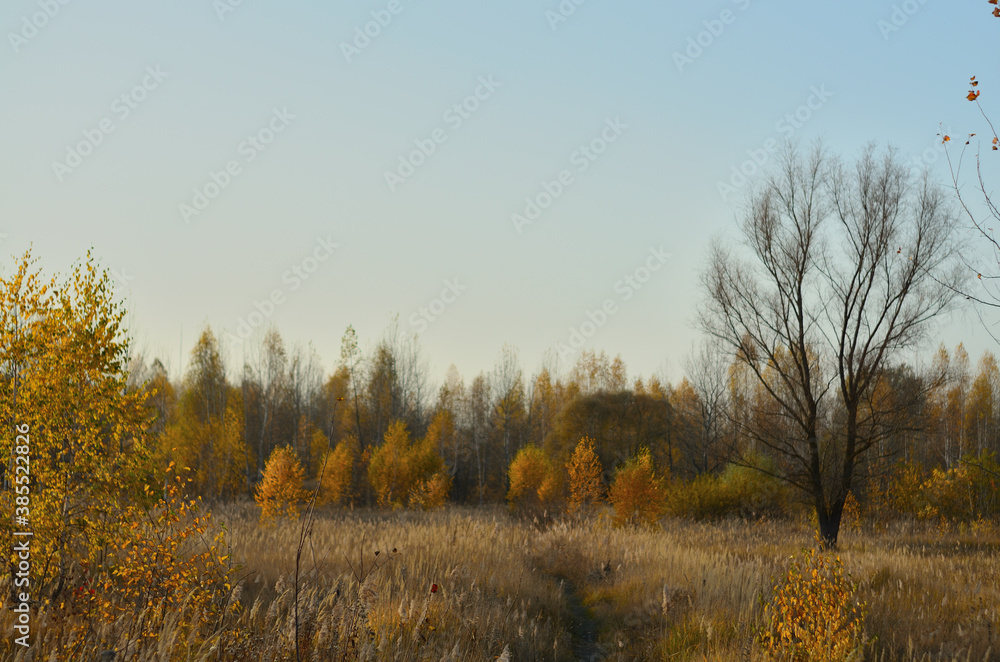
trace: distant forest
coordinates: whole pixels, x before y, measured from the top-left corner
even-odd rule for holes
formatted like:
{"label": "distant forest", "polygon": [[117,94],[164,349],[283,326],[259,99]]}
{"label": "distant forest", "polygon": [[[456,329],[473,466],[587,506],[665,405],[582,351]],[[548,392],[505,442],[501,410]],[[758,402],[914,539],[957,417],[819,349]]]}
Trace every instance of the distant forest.
{"label": "distant forest", "polygon": [[[366,480],[367,463],[394,423],[401,422],[410,436],[437,450],[450,481],[450,501],[473,504],[504,501],[509,489],[508,467],[520,449],[534,445],[564,463],[582,438],[591,438],[608,482],[617,468],[646,447],[659,471],[670,478],[689,479],[722,472],[729,463],[754,451],[756,423],[774,405],[743,363],[706,344],[685,363],[686,376],[674,385],[655,378],[630,377],[621,358],[584,350],[566,375],[543,368],[535,375],[524,374],[515,349],[504,346],[493,369],[466,381],[452,365],[442,385],[431,386],[415,339],[406,338],[394,324],[367,354],[350,326],[342,338],[341,358],[329,375],[311,347],[288,348],[275,328],[265,332],[238,374],[227,374],[217,336],[206,327],[192,351],[184,379],[171,381],[161,362],[133,358],[130,374],[132,388],[149,390],[155,453],[191,470],[192,489],[204,497],[225,499],[252,494],[275,448],[293,448],[310,479],[318,476],[325,453],[339,445],[352,447],[353,474],[344,504],[374,505],[377,500]],[[875,449],[865,456],[860,477],[876,479],[860,485],[878,485],[898,461],[918,463],[926,470],[953,467],[964,455],[1000,452],[1000,369],[993,354],[986,352],[974,366],[961,344],[951,352],[942,345],[928,368],[896,364],[881,374],[876,389],[881,397],[906,407],[884,422]],[[824,434],[836,436],[841,412],[833,400],[822,412]]]}

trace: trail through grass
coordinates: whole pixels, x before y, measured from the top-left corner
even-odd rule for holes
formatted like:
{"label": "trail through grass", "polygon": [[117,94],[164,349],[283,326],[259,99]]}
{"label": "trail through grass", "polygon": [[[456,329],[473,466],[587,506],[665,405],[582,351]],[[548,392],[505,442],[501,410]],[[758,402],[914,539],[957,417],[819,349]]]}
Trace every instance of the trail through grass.
{"label": "trail through grass", "polygon": [[[762,660],[754,635],[762,623],[761,607],[792,555],[813,543],[808,523],[731,521],[711,524],[666,519],[658,529],[613,528],[599,519],[541,525],[511,518],[503,509],[454,509],[433,513],[327,512],[315,524],[301,591],[310,650],[343,650],[349,644],[358,655],[347,659],[530,660]],[[997,659],[1000,627],[1000,533],[995,526],[945,530],[928,525],[900,524],[880,531],[844,532],[839,553],[871,610],[865,632],[876,642],[865,658],[883,662]],[[233,553],[248,573],[238,625],[254,642],[252,662],[287,660],[296,521],[259,527],[251,507],[222,513],[232,534]],[[360,586],[345,561],[395,550],[392,562]]]}

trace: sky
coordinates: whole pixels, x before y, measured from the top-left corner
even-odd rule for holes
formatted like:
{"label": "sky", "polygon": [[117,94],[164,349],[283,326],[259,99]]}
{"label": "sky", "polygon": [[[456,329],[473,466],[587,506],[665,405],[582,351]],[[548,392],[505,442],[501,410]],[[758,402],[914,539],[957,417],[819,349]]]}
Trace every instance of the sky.
{"label": "sky", "polygon": [[[47,273],[64,273],[89,250],[114,274],[137,345],[176,372],[206,324],[222,337],[232,366],[272,323],[289,344],[312,342],[329,373],[338,361],[341,336],[349,323],[369,348],[397,314],[402,332],[417,335],[435,381],[454,363],[467,379],[493,366],[504,343],[517,348],[525,371],[534,372],[563,345],[562,367],[573,363],[577,346],[620,354],[632,374],[677,376],[698,337],[699,278],[713,237],[733,237],[746,186],[773,162],[777,140],[822,141],[830,151],[851,158],[869,141],[895,145],[906,160],[948,181],[939,133],[986,132],[979,110],[964,99],[972,74],[980,79],[983,105],[1000,117],[999,23],[986,0],[935,0],[768,3],[757,0],[690,2],[583,0],[276,2],[261,0],[90,0],[5,0],[0,12],[0,252],[6,272],[29,246]],[[973,356],[996,345],[973,312],[963,308],[938,323],[930,344],[965,342]]]}

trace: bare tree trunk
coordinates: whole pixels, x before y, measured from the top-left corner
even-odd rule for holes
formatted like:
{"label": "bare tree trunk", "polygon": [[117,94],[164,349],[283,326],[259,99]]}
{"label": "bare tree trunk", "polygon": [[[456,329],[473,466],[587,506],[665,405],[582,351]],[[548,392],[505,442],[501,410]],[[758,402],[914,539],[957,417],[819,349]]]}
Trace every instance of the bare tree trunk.
{"label": "bare tree trunk", "polygon": [[[940,191],[925,178],[915,186],[891,149],[880,155],[870,146],[849,170],[817,149],[805,160],[790,147],[781,158],[780,167],[752,198],[742,224],[748,261],[717,243],[704,279],[709,301],[700,318],[705,331],[730,347],[755,380],[762,395],[747,425],[751,438],[777,462],[777,469],[760,466],[758,459],[742,453],[741,462],[771,474],[812,495],[824,545],[836,546],[845,500],[856,482],[858,461],[885,437],[886,429],[906,430],[914,427],[899,402],[872,397],[896,353],[919,342],[929,320],[948,308],[961,284],[951,237],[955,219],[942,200]],[[835,422],[834,411],[843,411],[842,423]],[[861,419],[861,403],[872,409]]]}

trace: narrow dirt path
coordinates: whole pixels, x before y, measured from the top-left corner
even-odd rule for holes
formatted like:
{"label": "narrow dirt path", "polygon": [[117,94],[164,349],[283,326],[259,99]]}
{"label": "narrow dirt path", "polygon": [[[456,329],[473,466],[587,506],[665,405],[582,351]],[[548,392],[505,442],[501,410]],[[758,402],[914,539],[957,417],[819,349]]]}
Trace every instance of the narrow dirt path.
{"label": "narrow dirt path", "polygon": [[597,642],[598,636],[599,624],[590,610],[584,604],[574,584],[567,578],[563,576],[554,576],[560,583],[568,611],[568,616],[570,623],[569,629],[572,636],[572,649],[575,659],[581,662],[600,662],[605,656]]}

